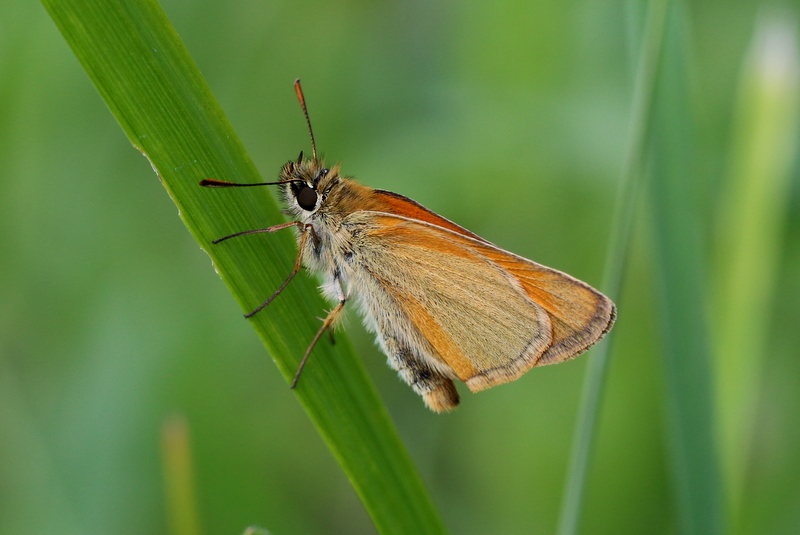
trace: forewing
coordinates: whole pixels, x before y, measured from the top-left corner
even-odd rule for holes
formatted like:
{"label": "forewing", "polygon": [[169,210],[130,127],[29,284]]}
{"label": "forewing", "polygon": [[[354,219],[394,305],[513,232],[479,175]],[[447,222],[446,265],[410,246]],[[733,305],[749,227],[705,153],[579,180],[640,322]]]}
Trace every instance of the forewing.
{"label": "forewing", "polygon": [[365,243],[381,254],[368,255],[366,268],[435,349],[441,359],[474,391],[516,379],[533,366],[558,362],[574,357],[602,338],[614,322],[615,312],[613,302],[586,284],[568,275],[505,251],[490,243],[425,222],[396,215],[376,212],[358,212],[346,218],[363,226]]}

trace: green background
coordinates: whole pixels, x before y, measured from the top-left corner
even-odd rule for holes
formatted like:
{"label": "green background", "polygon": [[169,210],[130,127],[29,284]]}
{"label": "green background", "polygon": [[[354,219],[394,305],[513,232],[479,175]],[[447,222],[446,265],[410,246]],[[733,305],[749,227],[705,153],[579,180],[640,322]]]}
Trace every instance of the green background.
{"label": "green background", "polygon": [[[147,161],[131,147],[41,4],[7,1],[0,5],[0,529],[4,533],[168,533],[160,442],[164,423],[183,417],[189,426],[199,522],[203,533],[239,533],[253,523],[277,533],[374,533],[361,504],[206,257],[189,235]],[[635,64],[645,7],[636,2],[348,3],[180,2],[161,2],[266,180],[310,144],[291,83],[302,78],[320,152],[366,185],[403,193],[507,249],[600,285],[618,180],[625,165]],[[727,411],[754,422],[745,454],[726,475],[726,492],[733,493],[730,528],[741,533],[794,533],[800,530],[800,429],[796,424],[800,411],[800,208],[793,123],[785,127],[788,149],[774,157],[746,159],[759,108],[748,94],[758,47],[754,35],[771,20],[783,22],[783,38],[796,26],[796,11],[768,12],[759,2],[686,3],[689,106],[693,136],[696,231],[704,255],[698,307],[710,296],[708,337],[722,362],[736,334],[749,333],[747,351],[754,368],[742,396],[720,397],[718,426]],[[453,415],[435,415],[390,371],[352,310],[346,324],[451,533],[552,533],[556,527],[586,359],[529,373],[515,383],[470,396]],[[660,198],[645,191],[636,213],[583,524],[584,533],[676,533],[679,529],[668,454],[674,430],[668,425],[658,260],[652,227]],[[765,204],[771,223],[756,226],[757,243],[743,259],[725,251],[751,234],[737,228],[751,202]],[[770,202],[735,193],[741,176],[777,176],[781,185]],[[743,265],[757,257],[752,279],[759,295],[737,299],[730,264]],[[762,63],[796,62],[796,43],[788,39],[788,50]],[[796,80],[780,117],[796,120]],[[731,331],[731,310],[747,311],[745,327]],[[712,379],[728,385],[719,366]]]}

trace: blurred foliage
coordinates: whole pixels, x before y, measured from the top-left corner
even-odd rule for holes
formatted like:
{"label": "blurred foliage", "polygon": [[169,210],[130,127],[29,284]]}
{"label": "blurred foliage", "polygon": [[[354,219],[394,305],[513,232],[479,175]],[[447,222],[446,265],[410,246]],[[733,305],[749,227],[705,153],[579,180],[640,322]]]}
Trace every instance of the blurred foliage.
{"label": "blurred foliage", "polygon": [[[9,0],[0,4],[0,301],[0,533],[167,533],[171,522],[161,454],[161,429],[178,415],[186,424],[200,533],[242,533],[250,525],[276,533],[375,533],[364,509],[228,292],[186,229],[146,160],[130,145],[40,4]],[[309,143],[290,83],[302,77],[319,148],[365,184],[407,195],[505,248],[599,285],[615,190],[625,157],[636,45],[641,40],[643,2],[348,3],[164,0],[163,6],[266,179]],[[687,103],[681,112],[692,127],[692,201],[700,274],[690,274],[718,304],[708,310],[711,348],[720,348],[742,320],[724,312],[733,305],[752,314],[754,367],[743,400],[720,394],[716,410],[728,423],[720,432],[738,452],[727,452],[723,483],[731,498],[730,530],[740,534],[800,532],[800,429],[794,424],[800,416],[800,200],[796,160],[796,94],[777,112],[786,145],[771,153],[751,148],[768,136],[757,121],[759,44],[768,20],[781,20],[784,48],[762,60],[768,67],[780,60],[796,65],[797,5],[771,16],[766,2],[686,2]],[[555,529],[586,358],[531,372],[514,383],[470,396],[453,415],[433,415],[396,377],[352,313],[347,327],[452,533],[552,533]],[[677,432],[667,421],[662,294],[653,238],[659,198],[653,194],[637,213],[582,526],[584,533],[675,533],[680,527],[669,453]],[[767,251],[736,244],[737,206],[749,206],[750,182],[768,174],[775,184],[751,215]],[[748,261],[769,254],[748,277],[759,279],[758,296],[734,294],[748,279],[731,271],[730,262]],[[742,380],[714,366],[710,383]],[[712,364],[726,361],[727,350],[719,350]],[[730,424],[739,410],[747,423]]]}

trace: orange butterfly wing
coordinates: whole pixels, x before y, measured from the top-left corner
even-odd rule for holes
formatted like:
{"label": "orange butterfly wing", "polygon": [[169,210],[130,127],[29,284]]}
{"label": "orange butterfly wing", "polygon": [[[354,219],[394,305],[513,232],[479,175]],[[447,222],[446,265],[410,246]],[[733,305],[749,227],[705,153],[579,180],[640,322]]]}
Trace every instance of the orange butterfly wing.
{"label": "orange butterfly wing", "polygon": [[550,364],[573,358],[601,339],[613,325],[616,317],[615,305],[604,295],[585,283],[567,274],[531,261],[498,248],[486,240],[404,196],[387,191],[373,190],[382,203],[379,210],[431,224],[480,241],[492,247],[485,254],[520,281],[528,295],[547,310],[551,317],[553,332],[553,340],[551,346],[536,365]]}
{"label": "orange butterfly wing", "polygon": [[402,196],[391,194],[392,204],[380,207],[411,214],[413,218],[384,212],[360,211],[346,217],[347,223],[365,228],[365,242],[373,250],[380,249],[380,255],[368,255],[366,268],[382,289],[403,312],[430,345],[430,358],[444,362],[471,390],[476,391],[516,379],[533,366],[563,361],[579,354],[601,338],[610,327],[615,317],[614,305],[603,295],[581,281],[503,250]]}
{"label": "orange butterfly wing", "polygon": [[603,337],[613,324],[616,314],[614,304],[605,296],[590,286],[568,275],[503,250],[473,233],[404,196],[374,189],[369,211],[353,212],[345,220],[366,227],[370,247],[380,247],[382,260],[369,268],[381,287],[403,311],[434,349],[432,359],[440,358],[474,391],[514,380],[534,366],[560,362],[577,356]]}

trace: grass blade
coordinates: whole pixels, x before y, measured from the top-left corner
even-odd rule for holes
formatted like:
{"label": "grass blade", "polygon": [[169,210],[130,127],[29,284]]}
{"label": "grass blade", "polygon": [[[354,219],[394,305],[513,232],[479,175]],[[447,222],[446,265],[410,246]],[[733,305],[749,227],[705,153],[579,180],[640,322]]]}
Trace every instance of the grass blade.
{"label": "grass blade", "polygon": [[[238,188],[234,191],[207,190],[197,185],[204,177],[246,182],[262,181],[232,128],[169,21],[155,0],[43,0],[43,3],[133,145],[146,156],[178,208],[187,227],[212,260],[216,269],[245,312],[253,309],[281,283],[291,268],[296,251],[291,235],[278,233],[262,239],[243,239],[212,247],[211,240],[240,230],[262,228],[285,220],[271,196],[261,188]],[[383,406],[345,337],[340,337],[335,346],[324,342],[315,349],[312,361],[295,392],[313,422],[346,473],[381,533],[442,533],[444,529],[428,495]],[[267,311],[250,320],[288,382],[293,375],[307,345],[319,326],[316,318],[325,306],[311,280],[295,280]]]}
{"label": "grass blade", "polygon": [[[631,127],[624,171],[619,185],[602,287],[603,291],[614,300],[618,299],[633,216],[644,172],[644,150],[656,71],[662,44],[663,30],[667,0],[656,0],[650,3],[643,45],[637,66],[631,117]],[[578,533],[585,497],[591,452],[594,442],[607,370],[609,345],[614,335],[613,331],[594,348],[588,363],[584,382],[582,398],[576,425],[558,528],[559,535],[573,535]]]}
{"label": "grass blade", "polygon": [[707,319],[708,306],[704,276],[703,224],[699,204],[696,170],[693,163],[693,133],[690,121],[686,23],[682,4],[675,1],[668,12],[663,59],[657,80],[652,141],[653,171],[651,207],[653,211],[657,275],[660,286],[662,330],[667,402],[667,432],[679,523],[679,532],[684,534],[715,535],[725,532],[714,418],[714,391],[711,372],[711,352]]}

